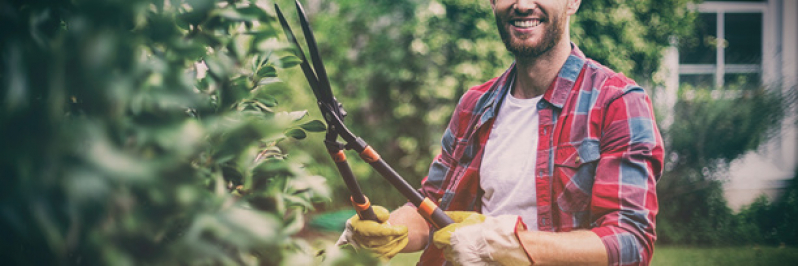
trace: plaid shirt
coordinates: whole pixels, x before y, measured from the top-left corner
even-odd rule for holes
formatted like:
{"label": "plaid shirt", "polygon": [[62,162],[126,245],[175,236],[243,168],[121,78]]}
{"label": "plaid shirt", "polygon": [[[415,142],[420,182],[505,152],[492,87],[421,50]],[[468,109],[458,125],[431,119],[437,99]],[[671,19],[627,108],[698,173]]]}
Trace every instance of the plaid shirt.
{"label": "plaid shirt", "polygon": [[[529,176],[536,179],[539,230],[557,232],[588,229],[596,233],[605,245],[611,265],[647,265],[652,258],[655,238],[655,217],[658,211],[655,182],[661,175],[664,151],[661,136],[656,125],[650,100],[642,88],[636,85],[634,81],[587,58],[573,43],[571,54],[537,106],[540,118],[539,125],[536,173]],[[484,84],[472,88],[462,97],[442,138],[442,151],[432,164],[428,175],[422,182],[421,193],[437,202],[443,210],[480,211],[482,192],[479,185],[479,169],[485,144],[500,106],[515,75],[515,68],[513,64],[503,75]],[[442,252],[429,244],[418,265],[444,265]]]}

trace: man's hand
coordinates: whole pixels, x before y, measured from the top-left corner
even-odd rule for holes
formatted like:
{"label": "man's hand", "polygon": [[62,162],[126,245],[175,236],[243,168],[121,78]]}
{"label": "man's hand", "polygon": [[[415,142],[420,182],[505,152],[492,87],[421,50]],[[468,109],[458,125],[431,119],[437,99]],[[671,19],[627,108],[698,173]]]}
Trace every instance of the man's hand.
{"label": "man's hand", "polygon": [[390,212],[382,206],[372,206],[373,209],[379,221],[361,220],[358,215],[355,215],[347,221],[345,230],[339,239],[337,245],[342,245],[349,244],[356,248],[363,248],[372,251],[382,258],[386,259],[390,259],[402,250],[408,243],[408,230],[406,226],[393,226],[386,222],[390,216]]}
{"label": "man's hand", "polygon": [[433,236],[433,241],[436,247],[443,249],[446,259],[456,265],[532,265],[516,234],[516,230],[525,230],[526,226],[521,220],[519,216],[511,215],[504,215],[496,217],[489,217],[473,212],[445,212],[456,222],[437,231]]}

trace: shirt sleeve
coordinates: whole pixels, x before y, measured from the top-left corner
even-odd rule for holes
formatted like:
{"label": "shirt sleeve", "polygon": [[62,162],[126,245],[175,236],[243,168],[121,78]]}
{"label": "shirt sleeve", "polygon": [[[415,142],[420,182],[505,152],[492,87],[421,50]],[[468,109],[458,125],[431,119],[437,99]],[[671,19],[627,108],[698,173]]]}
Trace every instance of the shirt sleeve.
{"label": "shirt sleeve", "polygon": [[662,139],[656,124],[651,101],[641,87],[611,78],[608,83],[616,82],[618,95],[602,110],[603,114],[597,116],[602,129],[600,137],[601,158],[596,166],[596,176],[593,187],[591,208],[592,220],[592,231],[600,237],[606,248],[610,265],[648,265],[652,258],[655,238],[655,218],[658,211],[658,204],[655,184],[661,175],[664,151]]}

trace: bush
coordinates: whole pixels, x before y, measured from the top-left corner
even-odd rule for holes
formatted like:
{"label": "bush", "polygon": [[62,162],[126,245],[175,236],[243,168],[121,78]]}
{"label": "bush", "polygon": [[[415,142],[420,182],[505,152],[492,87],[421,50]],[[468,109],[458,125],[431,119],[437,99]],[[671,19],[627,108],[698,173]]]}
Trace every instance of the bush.
{"label": "bush", "polygon": [[[0,25],[4,29],[0,41],[1,70],[0,138],[4,142],[0,159],[0,172],[5,181],[0,191],[0,217],[2,261],[15,265],[87,264],[92,265],[187,264],[234,264],[291,265],[314,260],[315,249],[294,235],[304,227],[303,214],[316,201],[326,199],[329,192],[323,178],[306,174],[301,166],[303,154],[295,150],[290,156],[283,151],[306,136],[306,131],[324,131],[323,123],[304,119],[306,112],[280,110],[272,92],[281,88],[278,70],[299,63],[291,48],[279,40],[269,2],[195,0],[148,1],[144,0],[116,1],[83,0],[73,1],[39,1],[0,2]],[[325,263],[354,259],[345,253],[331,252]]]}
{"label": "bush", "polygon": [[661,201],[661,213],[658,220],[658,229],[659,243],[665,244],[696,245],[749,245],[753,244],[774,245],[798,245],[798,231],[792,223],[798,215],[798,190],[797,179],[793,178],[785,192],[778,200],[771,202],[764,196],[759,197],[755,201],[735,214],[726,206],[726,202],[723,198],[721,182],[713,181],[707,188],[697,190],[687,194],[676,200],[666,198]]}
{"label": "bush", "polygon": [[798,217],[798,184],[798,174],[791,181],[784,194],[777,200],[773,202],[768,201],[766,197],[762,196],[750,205],[743,208],[737,216],[741,228],[737,231],[744,236],[748,236],[746,243],[754,243],[776,245],[794,245],[798,244],[798,230],[793,226],[795,218]]}
{"label": "bush", "polygon": [[[794,100],[795,95],[762,87],[696,88],[685,86],[680,89],[679,100],[674,108],[674,122],[663,134],[666,141],[666,149],[671,153],[667,157],[665,173],[657,185],[661,209],[658,219],[660,243],[709,245],[728,244],[773,243],[773,229],[779,225],[770,218],[772,205],[763,199],[738,214],[732,213],[723,197],[722,181],[730,162],[744,154],[757,148],[777,129]],[[733,98],[714,98],[715,93],[727,95],[740,94]]]}

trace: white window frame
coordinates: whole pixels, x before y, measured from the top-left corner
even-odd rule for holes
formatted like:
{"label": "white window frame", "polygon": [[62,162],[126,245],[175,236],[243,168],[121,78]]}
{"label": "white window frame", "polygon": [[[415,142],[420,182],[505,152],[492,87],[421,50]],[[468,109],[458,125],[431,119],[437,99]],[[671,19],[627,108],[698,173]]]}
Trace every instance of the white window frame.
{"label": "white window frame", "polygon": [[[724,86],[725,78],[725,74],[737,74],[756,73],[760,74],[760,78],[759,83],[767,83],[773,80],[770,73],[773,68],[776,49],[775,42],[767,41],[775,38],[772,25],[776,22],[772,19],[773,6],[770,1],[764,2],[741,2],[707,1],[692,7],[700,13],[712,13],[716,14],[716,35],[718,41],[716,43],[716,60],[715,64],[679,64],[678,71],[679,75],[686,74],[712,74],[714,77],[714,87],[719,88]],[[760,64],[725,64],[725,15],[730,13],[762,13],[762,58]]]}

